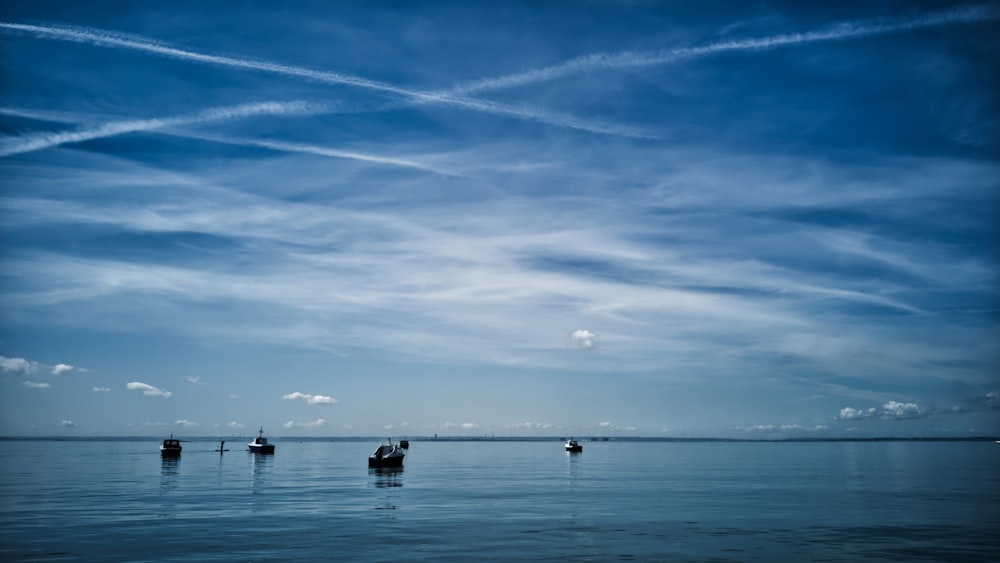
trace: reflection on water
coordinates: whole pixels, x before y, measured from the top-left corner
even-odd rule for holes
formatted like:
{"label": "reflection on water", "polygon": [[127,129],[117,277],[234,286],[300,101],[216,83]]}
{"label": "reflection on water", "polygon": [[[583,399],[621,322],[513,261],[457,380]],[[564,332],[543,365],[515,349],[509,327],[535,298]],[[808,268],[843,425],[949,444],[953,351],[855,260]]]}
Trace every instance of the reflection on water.
{"label": "reflection on water", "polygon": [[178,487],[179,475],[179,470],[180,456],[162,456],[161,465],[161,479],[160,486],[161,494],[166,493]]}
{"label": "reflection on water", "polygon": [[391,468],[369,468],[369,475],[374,477],[374,486],[379,488],[398,487],[403,487],[402,477],[403,467],[393,467]]}
{"label": "reflection on water", "polygon": [[373,484],[375,488],[384,490],[379,496],[378,501],[374,508],[378,511],[396,511],[398,507],[395,502],[398,494],[396,489],[403,486],[402,477],[403,467],[394,467],[392,468],[369,468],[369,476],[374,478]]}
{"label": "reflection on water", "polygon": [[161,456],[161,474],[166,475],[177,475],[179,467],[180,456]]}
{"label": "reflection on water", "polygon": [[564,456],[559,442],[431,442],[407,457],[405,471],[365,467],[368,443],[291,443],[277,456],[255,456],[235,448],[222,457],[212,451],[219,441],[191,445],[181,459],[161,459],[161,482],[155,480],[158,453],[151,441],[80,441],[3,440],[4,457],[0,465],[0,561],[209,561],[224,563],[261,559],[276,561],[379,560],[474,561],[478,559],[610,561],[996,561],[999,551],[1000,445],[968,442],[740,443],[645,443],[621,441],[587,446],[580,456]]}
{"label": "reflection on water", "polygon": [[267,485],[267,477],[273,464],[274,457],[269,455],[261,455],[250,453],[250,457],[252,465],[252,494],[262,494]]}

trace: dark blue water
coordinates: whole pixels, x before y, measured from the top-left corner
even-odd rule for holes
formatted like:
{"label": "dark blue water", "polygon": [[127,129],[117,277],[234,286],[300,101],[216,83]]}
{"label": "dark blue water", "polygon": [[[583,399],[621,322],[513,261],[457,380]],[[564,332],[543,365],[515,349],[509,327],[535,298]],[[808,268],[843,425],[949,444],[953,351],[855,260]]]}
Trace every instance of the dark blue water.
{"label": "dark blue water", "polygon": [[278,441],[275,456],[248,454],[243,443],[226,444],[233,450],[220,455],[215,442],[187,442],[180,460],[160,460],[157,441],[36,441],[0,440],[0,560],[185,561],[449,560],[716,561],[985,561],[1000,560],[1000,445],[989,442],[664,443],[585,442],[582,454],[565,454],[560,442],[455,442],[413,441],[402,472],[376,472],[365,465],[376,441]]}

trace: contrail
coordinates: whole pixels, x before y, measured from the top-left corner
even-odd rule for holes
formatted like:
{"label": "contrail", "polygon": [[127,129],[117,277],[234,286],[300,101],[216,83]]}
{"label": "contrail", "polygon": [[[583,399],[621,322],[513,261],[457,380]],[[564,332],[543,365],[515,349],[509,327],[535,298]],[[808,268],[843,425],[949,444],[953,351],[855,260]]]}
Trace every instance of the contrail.
{"label": "contrail", "polygon": [[181,133],[177,136],[201,139],[208,141],[235,145],[259,147],[276,151],[304,154],[309,154],[334,158],[348,159],[394,166],[411,168],[448,176],[453,176],[457,174],[415,161],[401,158],[383,156],[299,143],[291,143],[282,141],[235,138],[207,135]]}
{"label": "contrail", "polygon": [[641,138],[656,138],[650,134],[633,128],[596,124],[570,116],[537,111],[527,108],[474,99],[441,92],[427,92],[409,89],[356,76],[279,64],[263,61],[206,54],[164,45],[144,38],[94,29],[46,26],[0,22],[0,29],[29,33],[38,37],[141,51],[181,60],[272,73],[311,80],[323,83],[358,87],[408,98],[423,103],[438,104],[511,117],[552,125],[604,134]]}
{"label": "contrail", "polygon": [[68,143],[80,142],[134,132],[154,130],[166,127],[197,124],[260,115],[309,115],[323,112],[327,106],[302,102],[261,102],[234,106],[212,108],[193,114],[171,117],[120,121],[107,123],[95,127],[59,132],[48,132],[14,138],[0,138],[0,157],[4,157],[48,148]]}
{"label": "contrail", "polygon": [[[765,50],[794,45],[881,35],[952,24],[984,21],[1000,18],[1000,10],[985,6],[973,6],[950,11],[933,13],[913,18],[889,20],[867,20],[843,23],[822,30],[719,42],[702,46],[643,52],[597,53],[584,56],[557,65],[501,77],[480,80],[437,92],[412,90],[355,76],[254,60],[211,55],[164,45],[142,38],[93,29],[56,27],[0,22],[0,28],[34,34],[40,37],[143,51],[181,60],[268,72],[326,83],[359,87],[404,97],[423,103],[440,104],[597,133],[640,138],[655,138],[655,136],[633,128],[595,124],[567,115],[537,112],[533,110],[465,97],[467,93],[487,91],[553,80],[569,75],[596,69],[618,69],[662,64],[726,52]],[[64,133],[45,134],[0,145],[0,157],[60,144],[121,133],[186,123],[183,118],[166,118],[112,123],[92,130]],[[224,115],[214,119],[207,116],[200,120],[227,119]]]}
{"label": "contrail", "polygon": [[[134,132],[166,129],[166,128],[260,115],[308,115],[326,112],[329,108],[323,104],[312,104],[304,102],[262,102],[235,106],[212,108],[195,114],[164,118],[120,121],[66,132],[46,133],[13,139],[0,139],[0,157],[49,148],[67,143],[79,142]],[[348,159],[417,169],[443,175],[455,175],[454,173],[411,160],[336,149],[312,145],[279,141],[224,137],[166,130],[162,133],[175,136],[243,146],[251,146],[278,151]],[[37,112],[12,108],[0,108],[0,114],[15,115],[40,119],[54,119],[56,115],[49,112]]]}
{"label": "contrail", "polygon": [[822,30],[719,42],[701,46],[642,52],[597,53],[575,58],[560,64],[505,76],[474,81],[438,92],[441,95],[455,96],[550,81],[570,75],[597,69],[619,69],[669,63],[727,52],[768,50],[788,46],[882,35],[959,23],[971,23],[992,20],[1000,18],[1000,10],[984,6],[972,6],[949,11],[926,14],[918,17],[903,19],[865,20],[838,24]]}

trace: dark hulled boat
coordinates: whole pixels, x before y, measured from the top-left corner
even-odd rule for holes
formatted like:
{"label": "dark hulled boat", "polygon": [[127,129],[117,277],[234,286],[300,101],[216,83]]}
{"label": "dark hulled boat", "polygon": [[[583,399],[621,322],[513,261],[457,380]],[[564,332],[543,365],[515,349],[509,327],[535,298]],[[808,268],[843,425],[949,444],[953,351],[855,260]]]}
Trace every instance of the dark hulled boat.
{"label": "dark hulled boat", "polygon": [[265,454],[273,454],[275,449],[274,444],[269,444],[267,438],[263,437],[262,428],[261,426],[258,436],[248,443],[249,450],[254,453]]}

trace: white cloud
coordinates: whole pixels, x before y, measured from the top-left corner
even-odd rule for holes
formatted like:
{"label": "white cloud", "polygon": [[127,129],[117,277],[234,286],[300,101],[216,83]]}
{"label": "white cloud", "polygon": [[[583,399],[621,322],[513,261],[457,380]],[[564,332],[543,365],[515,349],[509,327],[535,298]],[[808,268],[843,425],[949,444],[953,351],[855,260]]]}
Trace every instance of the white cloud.
{"label": "white cloud", "polygon": [[796,424],[785,424],[781,425],[767,424],[760,424],[747,427],[742,429],[747,432],[820,432],[828,429],[827,425],[820,425],[808,426]]}
{"label": "white cloud", "polygon": [[39,389],[52,387],[49,383],[41,382],[25,381],[21,383],[28,387],[33,388],[37,388]]}
{"label": "white cloud", "polygon": [[191,421],[184,419],[180,419],[174,422],[174,424],[179,426],[188,427],[199,426],[199,423]]}
{"label": "white cloud", "polygon": [[227,426],[231,428],[243,428],[244,424],[237,421],[232,421],[228,423],[227,422]]}
{"label": "white cloud", "polygon": [[109,392],[112,390],[108,387],[94,387],[91,391],[98,392]]}
{"label": "white cloud", "polygon": [[613,423],[608,421],[605,421],[600,423],[597,425],[601,428],[608,429],[614,429],[615,427]]}
{"label": "white cloud", "polygon": [[889,401],[882,406],[882,413],[881,417],[887,419],[900,420],[920,418],[924,418],[929,414],[930,410],[915,403],[903,403],[895,401]]}
{"label": "white cloud", "polygon": [[870,419],[876,418],[886,420],[903,420],[923,418],[927,417],[931,412],[930,408],[914,403],[906,403],[895,401],[889,401],[878,407],[870,407],[866,409],[858,409],[851,407],[846,407],[840,410],[839,420],[847,420]]}
{"label": "white cloud", "polygon": [[338,401],[329,396],[305,394],[298,392],[292,392],[294,393],[287,394],[282,397],[283,400],[290,400],[303,399],[308,405],[325,404],[333,404]]}
{"label": "white cloud", "polygon": [[30,362],[22,358],[8,358],[0,355],[0,371],[17,375],[24,375],[32,373],[35,369],[36,365],[34,362]]}
{"label": "white cloud", "polygon": [[172,392],[162,390],[154,386],[140,382],[130,382],[125,386],[129,390],[141,390],[145,396],[157,396],[165,398],[169,398],[172,396]]}
{"label": "white cloud", "polygon": [[284,428],[313,428],[322,427],[327,425],[327,420],[320,418],[315,421],[309,422],[303,422],[289,421],[284,424]]}
{"label": "white cloud", "polygon": [[534,430],[543,429],[551,429],[555,426],[549,423],[527,422],[522,422],[507,426],[510,427],[520,429],[536,429]]}
{"label": "white cloud", "polygon": [[60,426],[65,427],[72,428],[76,426],[74,422],[70,420],[62,420],[60,424]]}
{"label": "white cloud", "polygon": [[573,332],[570,336],[570,338],[574,345],[583,349],[593,349],[596,345],[597,335],[589,330],[584,329],[580,329]]}
{"label": "white cloud", "polygon": [[986,394],[984,401],[986,407],[992,409],[996,408],[1000,408],[1000,393],[991,392]]}
{"label": "white cloud", "polygon": [[66,364],[59,364],[53,366],[51,373],[54,375],[60,375],[68,372],[73,370],[74,366]]}
{"label": "white cloud", "polygon": [[842,420],[852,420],[875,417],[876,409],[873,407],[866,409],[857,409],[850,407],[846,407],[841,410],[838,418]]}
{"label": "white cloud", "polygon": [[201,382],[201,377],[199,376],[186,376],[185,379],[191,383],[197,385],[203,385],[205,384]]}

